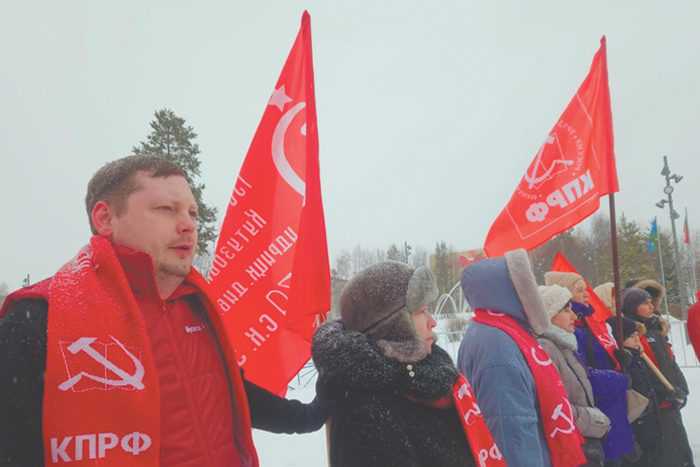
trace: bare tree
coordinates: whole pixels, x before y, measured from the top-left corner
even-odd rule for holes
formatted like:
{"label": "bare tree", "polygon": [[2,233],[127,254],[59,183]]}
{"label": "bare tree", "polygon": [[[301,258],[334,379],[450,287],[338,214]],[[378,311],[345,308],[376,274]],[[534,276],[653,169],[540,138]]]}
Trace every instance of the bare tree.
{"label": "bare tree", "polygon": [[358,244],[352,249],[351,255],[351,275],[353,275],[376,262],[375,258],[377,257],[376,253],[369,249],[370,248],[365,248]]}
{"label": "bare tree", "polygon": [[424,266],[429,266],[429,254],[427,249],[421,246],[414,247],[414,249],[410,257],[412,267],[416,268]]}
{"label": "bare tree", "polygon": [[343,279],[349,279],[352,274],[352,263],[351,254],[347,250],[343,250],[339,256],[335,260],[333,269],[335,272],[334,276]]}

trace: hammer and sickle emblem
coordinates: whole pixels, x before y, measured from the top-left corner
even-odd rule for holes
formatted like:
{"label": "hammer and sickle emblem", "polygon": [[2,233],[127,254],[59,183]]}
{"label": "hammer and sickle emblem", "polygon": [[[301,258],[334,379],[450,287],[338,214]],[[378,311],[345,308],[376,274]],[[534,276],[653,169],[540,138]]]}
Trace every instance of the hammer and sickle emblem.
{"label": "hammer and sickle emblem", "polygon": [[616,347],[616,343],[615,342],[607,333],[603,332],[598,337],[601,343],[608,347]]}
{"label": "hammer and sickle emblem", "polygon": [[[545,351],[545,355],[548,357],[544,360],[540,360],[537,356],[536,350],[534,346],[531,349],[531,354],[533,358],[539,365],[543,366],[547,366],[552,364],[551,358],[549,356]],[[544,353],[544,349],[542,349],[538,344],[538,349],[543,351]]]}
{"label": "hammer and sickle emblem", "polygon": [[145,372],[142,364],[137,357],[132,354],[121,342],[114,337],[110,335],[110,337],[130,358],[134,364],[135,368],[135,372],[131,374],[117,366],[90,345],[96,340],[96,338],[84,337],[79,339],[70,345],[68,349],[72,354],[76,354],[82,351],[109,370],[118,375],[122,379],[112,379],[96,376],[82,371],[60,384],[58,388],[63,391],[69,390],[84,377],[115,387],[131,386],[136,389],[141,390],[145,387],[142,381]]}
{"label": "hammer and sickle emblem", "polygon": [[551,417],[553,421],[554,420],[559,420],[557,419],[562,418],[569,424],[569,428],[563,429],[556,427],[549,436],[553,439],[559,431],[564,434],[571,434],[575,429],[574,421],[572,415],[571,417],[566,414],[563,409],[565,403],[568,408],[568,413],[571,414],[571,409],[568,401],[564,400],[564,402],[557,405]]}
{"label": "hammer and sickle emblem", "polygon": [[[544,166],[544,164],[541,159],[547,144],[554,144],[556,140],[555,135],[548,135],[544,142],[541,146],[537,154],[531,173],[526,173],[524,178],[528,183],[528,188],[531,189],[534,187],[539,188],[540,184],[549,179],[558,164],[565,166],[572,166],[575,161],[566,160],[562,158],[553,160],[548,168]],[[540,174],[540,168],[544,171]]]}
{"label": "hammer and sickle emblem", "polygon": [[465,412],[464,418],[467,425],[472,425],[477,420],[475,420],[481,413],[480,407],[476,403],[473,398],[469,390],[469,386],[467,384],[463,384],[459,389],[458,393],[458,397],[461,401],[466,395],[470,400],[473,407]]}

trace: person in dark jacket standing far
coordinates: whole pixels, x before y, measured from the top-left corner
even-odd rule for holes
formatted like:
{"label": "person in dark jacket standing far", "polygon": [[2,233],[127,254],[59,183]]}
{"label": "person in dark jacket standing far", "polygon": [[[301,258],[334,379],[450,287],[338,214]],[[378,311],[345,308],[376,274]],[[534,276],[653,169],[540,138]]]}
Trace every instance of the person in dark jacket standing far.
{"label": "person in dark jacket standing far", "polygon": [[323,413],[313,421],[299,402],[286,405],[288,420],[282,420],[278,397],[242,380],[232,345],[223,329],[221,319],[205,280],[192,266],[198,237],[196,225],[197,206],[183,169],[162,157],[143,155],[124,157],[100,168],[89,182],[85,203],[93,236],[88,244],[53,277],[11,294],[0,313],[0,465],[31,466],[60,463],[87,465],[233,466],[250,467],[259,465],[252,438],[247,390],[258,405],[277,411],[277,425],[264,410],[252,418],[273,431],[288,431],[291,425],[319,429],[326,417]]}
{"label": "person in dark jacket standing far", "polygon": [[[633,462],[623,457],[622,467],[654,467],[664,465],[661,447],[662,437],[658,416],[659,410],[659,401],[654,388],[659,383],[658,379],[641,356],[642,350],[640,339],[646,328],[641,324],[623,316],[623,347],[633,355],[633,361],[626,371],[631,380],[631,388],[649,400],[648,404],[636,420],[631,423],[636,442],[641,452],[638,459]],[[611,317],[607,321],[611,326],[616,325],[617,317]]]}
{"label": "person in dark jacket standing far", "polygon": [[684,467],[693,466],[693,455],[682,419],[681,410],[686,405],[689,389],[687,382],[674,357],[670,347],[662,332],[660,319],[655,313],[654,297],[645,289],[633,287],[621,290],[622,312],[624,316],[644,325],[646,332],[641,338],[642,348],[644,352],[656,366],[674,389],[667,388],[658,378],[654,378],[654,390],[659,400],[659,420],[662,434],[661,455],[664,467]]}
{"label": "person in dark jacket standing far", "polygon": [[[446,467],[488,465],[502,458],[484,425],[481,431],[471,431],[478,413],[475,405],[469,404],[466,411],[460,409],[459,401],[469,390],[459,386],[460,376],[449,355],[435,344],[433,329],[436,324],[428,307],[437,297],[437,287],[429,267],[414,269],[401,262],[385,261],[364,269],[349,280],[340,295],[339,304],[341,319],[328,321],[319,326],[313,337],[312,348],[313,361],[318,369],[317,392],[319,397],[336,401],[330,428],[330,466],[335,467]],[[490,438],[490,444],[473,454],[469,441],[482,437]],[[474,457],[482,459],[483,463],[477,464]]]}

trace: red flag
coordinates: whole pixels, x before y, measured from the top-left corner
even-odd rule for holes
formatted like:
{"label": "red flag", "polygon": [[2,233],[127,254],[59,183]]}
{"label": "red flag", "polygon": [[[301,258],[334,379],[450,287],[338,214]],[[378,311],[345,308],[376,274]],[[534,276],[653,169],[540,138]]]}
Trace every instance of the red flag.
{"label": "red flag", "polygon": [[318,143],[311,42],[310,16],[304,11],[300,30],[264,113],[237,179],[215,251],[210,282],[229,334],[236,346],[239,365],[245,369],[247,379],[273,392],[284,394],[288,383],[310,358],[310,342],[315,326],[317,315],[330,310],[330,273],[320,186]]}
{"label": "red flag", "polygon": [[685,218],[684,222],[683,231],[685,238],[685,243],[689,245],[690,243],[689,230],[688,226],[688,222],[687,211],[686,212]]}
{"label": "red flag", "polygon": [[[586,281],[587,292],[590,294],[589,301],[590,305],[594,308],[593,318],[602,323],[609,317],[613,316],[612,312],[607,307]],[[552,271],[579,273],[560,251],[558,252],[552,264]]]}
{"label": "red flag", "polygon": [[489,257],[501,256],[507,251],[523,248],[530,250],[580,222],[599,208],[599,197],[619,191],[616,171],[608,79],[605,37],[602,37],[600,49],[595,56],[589,73],[557,123],[546,138],[507,205],[491,227],[484,246]]}

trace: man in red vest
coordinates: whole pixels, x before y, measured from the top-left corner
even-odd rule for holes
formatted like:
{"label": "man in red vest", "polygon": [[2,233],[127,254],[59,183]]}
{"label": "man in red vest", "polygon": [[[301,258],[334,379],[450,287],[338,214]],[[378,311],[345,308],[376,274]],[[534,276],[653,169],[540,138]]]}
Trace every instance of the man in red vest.
{"label": "man in red vest", "polygon": [[[87,245],[53,277],[11,294],[0,311],[0,465],[50,465],[70,462],[74,465],[215,466],[259,466],[251,434],[251,425],[277,432],[314,431],[327,419],[314,407],[276,397],[244,380],[206,282],[192,266],[198,238],[196,222],[198,208],[182,168],[159,156],[129,156],[103,166],[91,179],[85,201],[93,236]],[[252,425],[248,396],[260,410],[253,410]]]}

